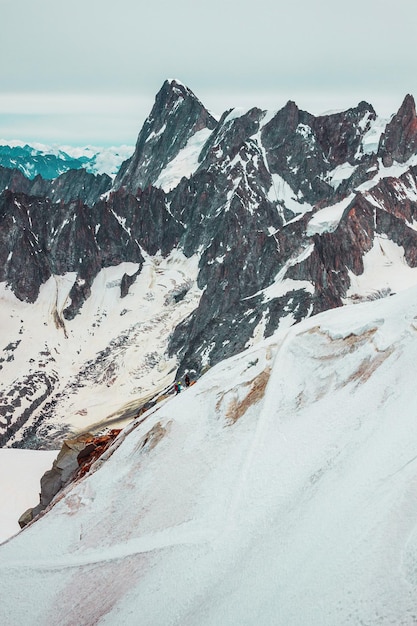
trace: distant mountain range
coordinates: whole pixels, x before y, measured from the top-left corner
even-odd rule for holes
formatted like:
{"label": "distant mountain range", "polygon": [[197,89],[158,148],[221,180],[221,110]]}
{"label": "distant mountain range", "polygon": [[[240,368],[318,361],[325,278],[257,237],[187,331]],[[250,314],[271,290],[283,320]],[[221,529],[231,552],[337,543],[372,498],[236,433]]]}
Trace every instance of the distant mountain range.
{"label": "distant mountain range", "polygon": [[215,364],[300,321],[325,310],[392,294],[417,283],[417,121],[414,98],[407,94],[398,112],[389,120],[379,119],[371,104],[362,102],[347,111],[315,117],[290,101],[280,111],[229,110],[216,120],[190,89],[177,80],[165,81],[141,130],[134,150],[115,176],[88,173],[85,169],[70,170],[49,181],[39,176],[30,180],[17,169],[0,168],[0,276],[3,341],[1,360],[0,437],[1,445],[46,446],[72,429],[87,428],[131,417],[136,411],[187,371],[196,377]]}
{"label": "distant mountain range", "polygon": [[125,146],[105,148],[91,147],[80,148],[68,147],[59,148],[39,144],[31,145],[16,141],[6,144],[3,139],[0,143],[0,165],[4,167],[18,170],[31,180],[39,175],[43,178],[49,180],[56,178],[71,169],[83,169],[92,174],[106,174],[112,177],[116,174],[122,162],[132,154],[133,147]]}

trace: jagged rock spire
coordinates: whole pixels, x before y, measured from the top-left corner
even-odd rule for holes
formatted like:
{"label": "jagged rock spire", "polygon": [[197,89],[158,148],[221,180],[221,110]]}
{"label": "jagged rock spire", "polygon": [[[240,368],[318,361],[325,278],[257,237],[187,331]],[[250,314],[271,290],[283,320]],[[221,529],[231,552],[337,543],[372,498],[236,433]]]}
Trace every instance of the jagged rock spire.
{"label": "jagged rock spire", "polygon": [[178,81],[172,79],[165,81],[157,95],[152,109],[139,134],[134,154],[122,167],[115,181],[115,188],[124,187],[135,194],[138,188],[144,189],[149,185],[154,183],[163,169],[178,153],[195,133],[205,128],[212,129],[216,126],[217,122],[191,90]]}
{"label": "jagged rock spire", "polygon": [[415,102],[413,96],[408,94],[405,98],[397,113],[387,125],[385,131],[381,137],[377,155],[382,158],[383,165],[387,167],[392,165],[394,161],[400,163],[404,163],[412,156],[417,153],[417,119]]}

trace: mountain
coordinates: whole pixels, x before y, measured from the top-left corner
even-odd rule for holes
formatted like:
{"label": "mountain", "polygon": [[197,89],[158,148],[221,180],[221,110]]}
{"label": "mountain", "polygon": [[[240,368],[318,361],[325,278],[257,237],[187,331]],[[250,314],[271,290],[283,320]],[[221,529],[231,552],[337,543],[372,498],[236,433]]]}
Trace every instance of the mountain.
{"label": "mountain", "polygon": [[7,168],[0,166],[0,191],[8,190],[16,194],[23,193],[27,196],[33,196],[42,197],[54,203],[68,203],[77,200],[88,206],[93,206],[103,195],[109,191],[112,185],[112,179],[107,174],[93,175],[82,168],[76,170],[72,169],[51,180],[43,179],[39,174],[33,179],[26,178],[19,170]]}
{"label": "mountain", "polygon": [[229,110],[216,120],[190,89],[174,79],[165,82],[141,131],[133,153],[122,165],[113,182],[95,177],[78,179],[80,170],[68,172],[34,190],[36,179],[9,186],[0,196],[0,319],[4,332],[1,358],[0,441],[2,446],[55,447],[71,433],[125,423],[188,371],[195,379],[218,363],[303,320],[327,310],[390,295],[416,284],[417,120],[414,99],[409,94],[392,120],[382,120],[366,101],[346,111],[316,117],[289,101],[280,111]]}
{"label": "mountain", "polygon": [[112,181],[126,157],[130,155],[132,148],[128,146],[122,146],[118,148],[95,148],[91,147],[81,148],[66,147],[65,150],[38,144],[34,147],[20,142],[11,142],[18,145],[0,145],[0,192],[7,190],[17,193],[21,192],[30,196],[41,196],[50,200],[55,203],[63,203],[67,204],[75,200],[80,200],[84,205],[93,206],[112,186]]}
{"label": "mountain", "polygon": [[142,189],[157,182],[160,175],[169,166],[172,170],[173,163],[180,152],[186,149],[187,153],[197,145],[196,158],[204,142],[216,125],[216,120],[196,97],[187,87],[175,80],[170,80],[165,82],[157,96],[151,112],[144,124],[138,138],[134,154],[131,158],[124,163],[116,178],[115,185],[116,189],[123,187],[135,194],[138,188]]}
{"label": "mountain", "polygon": [[394,296],[326,311],[282,330],[249,349],[214,366],[187,391],[167,398],[129,424],[83,477],[64,488],[44,515],[0,547],[1,623],[69,626],[74,624],[180,626],[277,624],[286,626],[307,625],[395,624],[405,626],[416,622],[417,505],[414,496],[417,466],[414,371],[417,350],[416,317],[417,286]]}
{"label": "mountain", "polygon": [[70,169],[78,169],[84,165],[85,161],[73,158],[61,150],[56,154],[46,154],[26,144],[22,146],[18,146],[0,145],[0,162],[2,166],[19,170],[29,178],[33,178],[37,175],[41,175],[44,179],[51,179]]}
{"label": "mountain", "polygon": [[83,168],[91,174],[106,174],[114,177],[123,161],[130,156],[132,150],[131,146],[124,146],[105,148],[89,146],[82,148],[67,146],[60,148],[41,144],[29,145],[19,141],[8,142],[0,140],[0,166],[11,169],[16,169],[30,179],[40,176],[44,179],[51,180],[70,170]]}

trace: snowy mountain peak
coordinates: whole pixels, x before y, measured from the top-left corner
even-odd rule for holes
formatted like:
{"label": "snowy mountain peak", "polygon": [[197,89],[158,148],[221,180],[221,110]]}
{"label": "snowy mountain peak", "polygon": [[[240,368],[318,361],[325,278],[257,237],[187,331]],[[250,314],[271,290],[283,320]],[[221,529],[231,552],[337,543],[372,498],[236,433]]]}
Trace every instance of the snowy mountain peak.
{"label": "snowy mountain peak", "polygon": [[154,105],[150,114],[144,124],[138,137],[135,151],[131,159],[124,163],[115,181],[114,189],[123,187],[134,193],[140,188],[144,188],[150,184],[155,184],[164,168],[178,156],[181,150],[185,149],[189,141],[200,131],[210,131],[215,128],[217,123],[215,119],[190,90],[176,80],[166,80],[156,96]]}
{"label": "snowy mountain peak", "polygon": [[417,151],[417,120],[415,102],[413,96],[407,95],[399,109],[387,125],[384,132],[381,137],[377,155],[382,158],[382,161],[385,167],[391,167],[395,162],[400,163],[406,163]]}
{"label": "snowy mountain peak", "polygon": [[189,97],[197,99],[194,93],[187,86],[177,79],[171,79],[166,80],[163,85],[159,93],[167,95],[170,93],[174,94],[183,98],[185,97]]}
{"label": "snowy mountain peak", "polygon": [[[0,434],[3,445],[43,446],[71,430],[81,414],[83,427],[106,423],[110,412],[132,416],[125,403],[141,407],[151,392],[161,390],[188,371],[197,375],[217,363],[310,316],[335,307],[397,292],[417,283],[417,145],[413,147],[414,104],[408,97],[397,119],[385,124],[366,101],[348,110],[316,117],[290,101],[279,111],[267,112],[255,107],[247,111],[230,110],[216,121],[188,88],[173,80],[165,82],[140,133],[133,156],[124,163],[111,189],[107,179],[89,178],[84,170],[67,172],[47,186],[40,180],[30,181],[14,170],[0,171],[0,267],[2,328],[10,328],[0,364],[5,391],[0,406],[4,418]],[[100,398],[93,410],[86,401],[82,380],[93,395],[100,390]],[[109,411],[106,399],[112,390],[121,404]],[[78,346],[68,365],[63,357],[72,341]],[[142,325],[147,329],[154,345],[141,345]],[[34,339],[32,325],[34,313],[43,332]],[[398,156],[389,167],[385,156],[398,150]],[[378,141],[385,152],[377,154]]]}

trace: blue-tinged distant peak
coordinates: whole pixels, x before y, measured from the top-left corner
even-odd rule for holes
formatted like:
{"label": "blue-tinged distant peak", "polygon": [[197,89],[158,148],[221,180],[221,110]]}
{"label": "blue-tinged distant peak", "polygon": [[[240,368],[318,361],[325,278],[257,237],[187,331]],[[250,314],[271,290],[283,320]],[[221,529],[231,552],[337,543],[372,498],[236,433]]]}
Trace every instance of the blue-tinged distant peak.
{"label": "blue-tinged distant peak", "polygon": [[132,154],[134,147],[126,146],[107,148],[88,147],[79,148],[48,146],[40,144],[32,145],[12,141],[9,146],[5,141],[0,147],[0,166],[18,170],[31,180],[39,175],[46,180],[51,180],[70,170],[86,169],[90,174],[107,174],[112,177],[116,175],[122,162]]}

